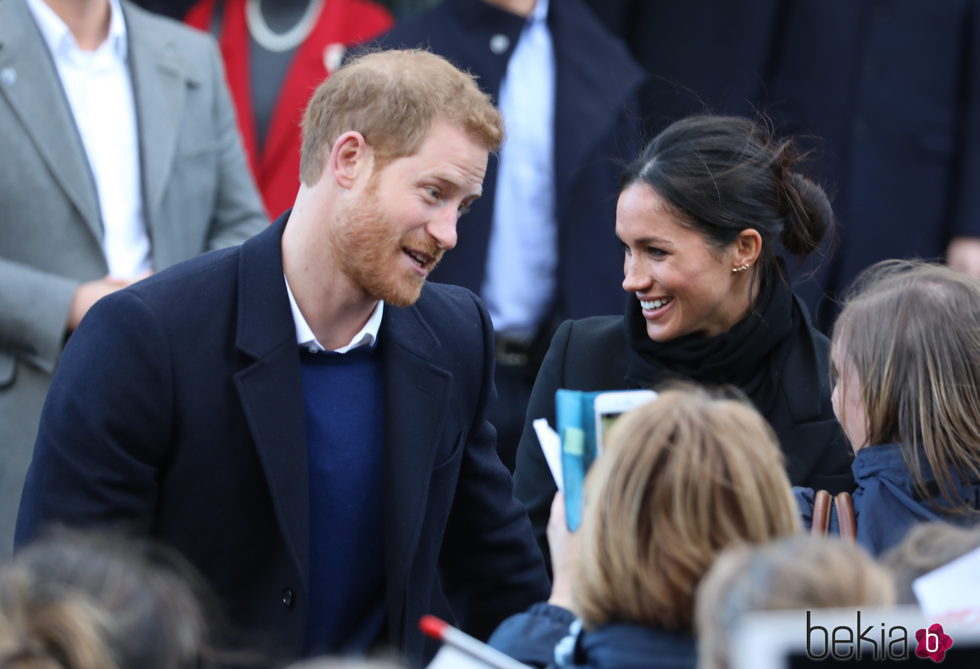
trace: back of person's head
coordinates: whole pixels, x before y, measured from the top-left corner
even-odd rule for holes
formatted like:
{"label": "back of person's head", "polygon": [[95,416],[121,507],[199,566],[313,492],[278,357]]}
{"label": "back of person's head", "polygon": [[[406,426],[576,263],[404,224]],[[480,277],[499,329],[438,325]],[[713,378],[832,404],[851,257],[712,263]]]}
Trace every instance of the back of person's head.
{"label": "back of person's head", "polygon": [[[955,487],[954,474],[966,481],[980,481],[980,286],[980,281],[944,266],[915,261],[884,261],[863,272],[852,286],[833,332],[833,361],[840,380],[843,365],[850,365],[857,378],[857,388],[841,387],[838,392],[857,393],[866,418],[866,443],[854,447],[895,442],[899,443],[919,494],[951,510],[967,511],[968,507]],[[923,457],[934,475],[940,497],[928,490],[922,467]]]}
{"label": "back of person's head", "polygon": [[889,573],[875,562],[861,547],[834,537],[798,534],[759,546],[735,545],[720,555],[703,580],[696,596],[696,625],[699,647],[699,668],[704,669],[722,669],[728,665],[728,651],[735,625],[750,612],[848,607],[889,606],[895,602],[894,587]]}
{"label": "back of person's head", "polygon": [[917,525],[910,530],[901,543],[889,550],[881,559],[881,563],[890,571],[894,581],[899,603],[906,604],[916,604],[917,600],[912,587],[913,582],[918,578],[974,550],[980,549],[980,525],[969,528],[959,527],[943,522],[931,522]]}
{"label": "back of person's head", "polygon": [[125,540],[118,536],[62,530],[37,540],[16,554],[12,562],[0,571],[0,669],[187,669],[205,667],[206,625],[194,590],[187,580],[190,569],[168,550],[148,542]]}
{"label": "back of person's head", "polygon": [[835,223],[831,206],[822,188],[794,170],[800,158],[791,140],[776,141],[769,128],[742,117],[702,115],[678,120],[659,133],[625,171],[621,184],[623,189],[638,183],[646,184],[657,192],[674,214],[687,223],[718,249],[727,247],[746,229],[755,229],[763,241],[758,263],[763,272],[773,271],[779,243],[791,254],[803,258],[815,251]]}
{"label": "back of person's head", "polygon": [[761,542],[795,532],[799,527],[798,512],[784,468],[782,455],[769,425],[751,406],[741,401],[713,397],[700,390],[667,390],[654,401],[622,415],[610,431],[605,452],[596,461],[588,475],[576,588],[573,594],[576,611],[588,628],[611,622],[631,622],[657,628],[690,630],[695,588],[719,550],[737,541]]}
{"label": "back of person's head", "polygon": [[343,132],[354,131],[361,133],[374,152],[376,169],[396,158],[414,154],[434,122],[443,121],[462,129],[474,140],[490,151],[497,150],[503,138],[503,121],[487,95],[480,90],[472,76],[459,70],[443,58],[423,50],[392,50],[366,53],[337,70],[316,89],[306,109],[302,124],[301,181],[308,186],[315,184],[319,179],[333,143]]}

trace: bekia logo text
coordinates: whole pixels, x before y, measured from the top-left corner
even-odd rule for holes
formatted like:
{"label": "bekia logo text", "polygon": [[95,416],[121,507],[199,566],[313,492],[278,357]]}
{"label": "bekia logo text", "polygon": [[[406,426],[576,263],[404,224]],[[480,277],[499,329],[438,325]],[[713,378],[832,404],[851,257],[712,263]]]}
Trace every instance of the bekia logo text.
{"label": "bekia logo text", "polygon": [[[808,658],[815,660],[833,659],[838,660],[860,659],[868,657],[876,661],[904,661],[910,656],[908,629],[898,625],[887,627],[884,622],[865,625],[860,610],[856,611],[855,627],[840,625],[830,628],[813,623],[811,610],[806,610],[806,653]],[[940,624],[936,623],[916,631],[914,652],[916,656],[940,662],[944,659],[946,651],[953,645],[953,641],[944,631]]]}

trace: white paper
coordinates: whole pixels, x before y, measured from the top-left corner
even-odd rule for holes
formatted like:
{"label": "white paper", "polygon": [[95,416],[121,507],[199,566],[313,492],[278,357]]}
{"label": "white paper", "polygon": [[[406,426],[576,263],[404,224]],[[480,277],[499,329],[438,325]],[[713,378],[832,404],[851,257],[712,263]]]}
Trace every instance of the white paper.
{"label": "white paper", "polygon": [[563,492],[563,480],[561,458],[561,444],[559,435],[548,423],[546,418],[538,418],[532,423],[548,465],[558,490]]}
{"label": "white paper", "polygon": [[431,663],[427,665],[427,669],[486,669],[493,666],[479,660],[448,645],[443,645]]}
{"label": "white paper", "polygon": [[980,548],[975,550],[915,580],[912,587],[925,617],[941,617],[952,613],[961,618],[966,612],[980,613]]}

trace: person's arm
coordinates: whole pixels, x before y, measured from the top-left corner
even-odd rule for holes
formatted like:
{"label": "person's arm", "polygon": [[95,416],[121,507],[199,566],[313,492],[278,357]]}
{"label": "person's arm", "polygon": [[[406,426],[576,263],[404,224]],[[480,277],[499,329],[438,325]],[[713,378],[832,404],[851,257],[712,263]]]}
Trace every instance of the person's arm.
{"label": "person's arm", "polygon": [[0,348],[27,360],[45,371],[52,372],[61,353],[65,338],[71,305],[75,294],[81,282],[71,278],[40,270],[21,263],[0,259],[0,343]]}
{"label": "person's arm", "polygon": [[567,321],[560,325],[555,334],[538,373],[530,396],[523,434],[518,446],[514,479],[514,495],[525,505],[536,538],[546,562],[550,566],[550,556],[546,531],[551,507],[557,488],[532,425],[533,420],[544,417],[556,429],[555,408],[555,391],[562,387],[562,379],[571,322]]}
{"label": "person's arm", "polygon": [[812,526],[815,495],[814,489],[800,486],[794,486],[793,491],[800,513],[802,523],[805,530],[809,531]]}
{"label": "person's arm", "polygon": [[107,276],[93,281],[85,282],[9,260],[0,259],[0,348],[29,361],[38,368],[52,373],[60,356],[66,335],[74,329],[94,303],[102,297],[129,285],[135,280],[119,279]]}
{"label": "person's arm", "polygon": [[440,556],[442,582],[464,630],[476,637],[485,639],[503,619],[547,598],[550,586],[543,559],[537,547],[523,506],[513,496],[511,477],[496,453],[495,431],[486,418],[487,410],[493,391],[494,346],[492,325],[484,306],[473,296],[482,326],[483,338],[482,380],[473,429],[464,447],[455,493]]}
{"label": "person's arm", "polygon": [[215,101],[215,126],[219,144],[218,175],[211,220],[206,246],[208,251],[239,244],[263,229],[269,222],[253,178],[247,163],[219,53],[213,40],[209,38],[208,45],[212,82],[216,88]]}
{"label": "person's arm", "polygon": [[18,547],[26,543],[48,524],[89,525],[121,524],[141,532],[147,531],[152,521],[157,496],[158,476],[168,449],[171,425],[172,385],[168,345],[158,320],[134,292],[120,291],[100,301],[71,338],[62,357],[46,400],[34,453],[20,505],[15,542]]}
{"label": "person's arm", "polygon": [[496,629],[489,641],[490,645],[524,663],[537,667],[545,667],[554,663],[556,646],[571,633],[570,629],[576,618],[572,611],[572,591],[574,584],[574,574],[579,554],[579,537],[567,530],[563,495],[559,491],[552,502],[548,530],[549,543],[552,548],[552,569],[554,576],[551,595],[546,603],[537,603],[526,612],[509,617]]}

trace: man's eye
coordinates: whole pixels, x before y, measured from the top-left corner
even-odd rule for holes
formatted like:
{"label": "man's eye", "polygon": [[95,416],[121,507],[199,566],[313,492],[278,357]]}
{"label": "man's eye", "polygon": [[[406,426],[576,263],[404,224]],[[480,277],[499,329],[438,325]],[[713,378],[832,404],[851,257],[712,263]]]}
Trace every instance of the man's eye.
{"label": "man's eye", "polygon": [[461,203],[458,209],[458,216],[462,216],[469,212],[471,207],[471,203]]}
{"label": "man's eye", "polygon": [[439,189],[435,187],[427,187],[425,192],[433,199],[438,201],[441,197],[441,193]]}

